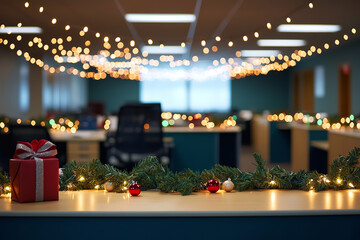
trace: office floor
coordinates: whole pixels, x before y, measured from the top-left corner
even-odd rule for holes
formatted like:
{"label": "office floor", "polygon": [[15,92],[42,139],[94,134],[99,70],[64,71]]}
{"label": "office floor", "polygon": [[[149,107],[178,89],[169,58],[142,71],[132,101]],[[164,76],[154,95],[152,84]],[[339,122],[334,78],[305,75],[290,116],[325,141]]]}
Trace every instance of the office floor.
{"label": "office floor", "polygon": [[[252,147],[253,146],[243,145],[241,149],[241,153],[240,158],[238,164],[239,165],[241,170],[249,172],[250,171],[254,171],[256,167],[255,165],[255,161],[252,155],[255,152]],[[289,170],[292,168],[291,167],[290,163],[278,163],[280,164],[274,163],[268,163],[268,167],[271,168],[277,165],[287,170]]]}

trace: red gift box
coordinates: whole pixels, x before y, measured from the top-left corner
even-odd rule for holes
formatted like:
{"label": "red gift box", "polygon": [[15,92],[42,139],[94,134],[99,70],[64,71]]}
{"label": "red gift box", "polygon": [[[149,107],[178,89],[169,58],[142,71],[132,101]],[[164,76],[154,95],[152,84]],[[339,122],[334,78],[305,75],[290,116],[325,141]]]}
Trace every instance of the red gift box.
{"label": "red gift box", "polygon": [[10,160],[11,195],[12,200],[23,203],[25,202],[46,201],[59,200],[59,192],[58,188],[59,184],[59,160],[54,157],[57,153],[55,145],[47,140],[41,140],[39,141],[35,140],[30,143],[18,142],[14,158]]}

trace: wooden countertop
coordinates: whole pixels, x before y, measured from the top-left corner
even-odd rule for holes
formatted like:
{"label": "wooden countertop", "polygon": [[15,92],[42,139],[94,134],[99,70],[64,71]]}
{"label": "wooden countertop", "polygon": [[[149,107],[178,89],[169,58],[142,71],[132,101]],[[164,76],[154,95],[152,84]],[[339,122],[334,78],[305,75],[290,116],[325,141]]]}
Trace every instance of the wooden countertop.
{"label": "wooden countertop", "polygon": [[328,131],[333,134],[345,135],[351,137],[360,138],[360,131],[356,129],[346,128],[343,128],[339,129],[336,130],[332,129]]}
{"label": "wooden countertop", "polygon": [[[106,130],[80,130],[73,134],[72,133],[62,132],[51,130],[50,132],[51,138],[55,141],[106,141]],[[203,127],[196,127],[192,129],[188,127],[171,127],[163,128],[163,133],[234,133],[239,132],[242,130],[238,125],[233,127],[225,128],[225,129],[217,127],[210,129]]]}
{"label": "wooden countertop", "polygon": [[313,140],[315,141],[311,141],[311,147],[313,147],[326,151],[330,150],[329,149],[329,142],[327,141]]}
{"label": "wooden countertop", "polygon": [[320,131],[325,131],[321,126],[315,125],[309,125],[295,122],[291,122],[293,123],[290,123],[290,125],[292,128],[296,128],[305,130]]}
{"label": "wooden countertop", "polygon": [[166,133],[229,133],[240,132],[241,130],[242,129],[238,126],[236,126],[232,127],[224,128],[216,127],[209,129],[205,127],[195,127],[191,129],[192,128],[186,127],[171,127],[163,128],[163,132]]}
{"label": "wooden countertop", "polygon": [[207,192],[194,193],[188,196],[182,196],[177,193],[161,193],[156,190],[148,191],[143,191],[139,197],[132,197],[126,193],[108,193],[102,190],[97,191],[93,190],[87,190],[85,191],[76,191],[60,192],[60,201],[28,203],[23,204],[12,202],[9,197],[0,196],[0,216],[21,216],[32,217],[30,216],[53,217],[155,217],[208,216],[293,216],[316,215],[351,215],[360,214],[360,190],[329,191],[321,192],[311,192],[292,190],[265,190],[238,192],[228,193],[221,191],[215,194],[211,194]]}

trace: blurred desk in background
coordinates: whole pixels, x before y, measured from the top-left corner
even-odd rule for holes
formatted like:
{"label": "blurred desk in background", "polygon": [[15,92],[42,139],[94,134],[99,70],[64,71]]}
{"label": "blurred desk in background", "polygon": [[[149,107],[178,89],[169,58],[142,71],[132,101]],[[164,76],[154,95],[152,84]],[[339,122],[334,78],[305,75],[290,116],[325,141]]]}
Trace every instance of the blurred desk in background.
{"label": "blurred desk in background", "polygon": [[238,164],[240,158],[241,144],[241,128],[237,126],[223,129],[218,127],[210,129],[203,127],[196,127],[192,129],[188,127],[179,127],[163,128],[164,136],[173,138],[175,147],[174,146],[171,163],[171,169],[177,171],[188,168],[199,171],[212,168],[216,164],[220,164],[232,167],[239,167]]}
{"label": "blurred desk in background", "polygon": [[254,115],[252,122],[252,130],[251,128],[252,138],[251,136],[254,151],[260,153],[264,160],[269,163],[290,163],[291,153],[291,127],[289,123],[275,121],[269,122],[265,116],[261,115]]}
{"label": "blurred desk in background", "polygon": [[[224,129],[218,128],[208,129],[204,127],[196,127],[192,129],[188,127],[171,127],[167,128],[163,128],[164,138],[164,142],[168,143],[173,141],[174,145],[170,168],[176,171],[188,168],[199,171],[213,167],[217,163],[233,167],[237,167],[240,155],[241,143],[241,127],[232,127]],[[67,161],[75,160],[79,162],[88,162],[95,158],[103,160],[105,156],[103,144],[106,140],[106,130],[79,130],[74,134],[64,133],[56,131],[50,131],[50,135],[55,143],[66,143]]]}
{"label": "blurred desk in background", "polygon": [[[322,150],[317,147],[318,141],[323,141],[327,141],[328,136],[328,132],[321,127],[316,125],[311,125],[301,124],[294,122],[290,124],[291,128],[291,171],[308,170],[315,170],[319,172],[326,173],[327,171],[327,152]],[[313,141],[317,141],[315,144],[315,147],[312,145]]]}
{"label": "blurred desk in background", "polygon": [[360,132],[359,130],[349,129],[342,129],[338,130],[329,130],[328,137],[329,142],[328,159],[328,170],[330,170],[329,166],[330,166],[335,159],[340,155],[347,156],[350,151],[356,147],[360,147]]}

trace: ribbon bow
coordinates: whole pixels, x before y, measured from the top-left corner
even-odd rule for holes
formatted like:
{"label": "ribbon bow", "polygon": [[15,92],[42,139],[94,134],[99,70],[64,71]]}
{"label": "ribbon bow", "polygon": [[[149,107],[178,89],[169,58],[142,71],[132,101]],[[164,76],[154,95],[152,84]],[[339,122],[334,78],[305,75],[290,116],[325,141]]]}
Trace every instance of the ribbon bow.
{"label": "ribbon bow", "polygon": [[17,144],[16,149],[14,156],[15,159],[33,159],[51,157],[56,155],[57,153],[56,145],[51,142],[44,139],[43,139],[39,141],[34,139],[31,143],[27,142],[20,142],[20,140]]}
{"label": "ribbon bow", "polygon": [[14,156],[15,159],[34,159],[36,164],[36,201],[43,201],[44,197],[44,163],[42,158],[46,158],[51,157],[56,155],[57,153],[56,145],[44,139],[39,141],[34,139],[31,143],[27,142],[18,142],[16,148]]}

